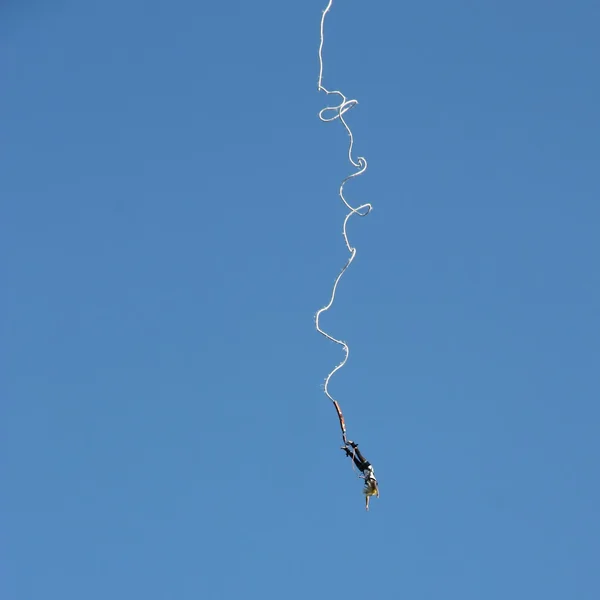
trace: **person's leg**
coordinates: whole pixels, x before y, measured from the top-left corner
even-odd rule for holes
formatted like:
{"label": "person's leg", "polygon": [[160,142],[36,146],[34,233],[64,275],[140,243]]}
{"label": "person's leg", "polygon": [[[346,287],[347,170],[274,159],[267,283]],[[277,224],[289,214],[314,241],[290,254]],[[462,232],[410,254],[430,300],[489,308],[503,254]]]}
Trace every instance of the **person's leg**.
{"label": "person's leg", "polygon": [[364,461],[359,460],[359,458],[353,454],[352,457],[353,460],[356,466],[361,472],[361,473],[364,472],[365,466]]}
{"label": "person's leg", "polygon": [[349,442],[352,448],[352,451],[347,447],[342,448],[346,451],[346,455],[352,458],[354,463],[361,473],[365,472],[364,471],[369,465],[368,461],[366,461],[358,449],[356,444],[353,442]]}
{"label": "person's leg", "polygon": [[353,448],[354,452],[356,455],[360,460],[364,467],[369,465],[368,461],[367,461],[358,448],[356,444]]}

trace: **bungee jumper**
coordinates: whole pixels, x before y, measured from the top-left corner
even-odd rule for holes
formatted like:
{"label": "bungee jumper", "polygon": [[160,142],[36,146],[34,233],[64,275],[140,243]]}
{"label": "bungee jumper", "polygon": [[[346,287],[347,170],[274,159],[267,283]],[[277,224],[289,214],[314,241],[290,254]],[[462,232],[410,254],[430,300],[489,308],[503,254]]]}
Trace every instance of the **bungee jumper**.
{"label": "bungee jumper", "polygon": [[371,463],[367,461],[358,448],[358,444],[352,441],[346,441],[344,446],[340,448],[345,451],[347,457],[351,457],[354,463],[361,473],[360,477],[364,480],[364,485],[363,492],[365,495],[366,506],[365,507],[368,512],[370,497],[374,496],[379,497],[378,483]]}

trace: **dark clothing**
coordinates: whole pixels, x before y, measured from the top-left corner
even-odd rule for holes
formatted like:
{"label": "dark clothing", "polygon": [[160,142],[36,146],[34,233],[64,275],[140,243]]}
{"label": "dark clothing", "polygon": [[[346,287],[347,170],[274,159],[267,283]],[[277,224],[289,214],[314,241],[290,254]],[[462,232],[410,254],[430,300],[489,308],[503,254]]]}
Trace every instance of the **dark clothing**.
{"label": "dark clothing", "polygon": [[367,468],[371,466],[361,453],[356,444],[351,442],[349,443],[352,447],[351,451],[347,446],[341,449],[345,450],[347,456],[352,458],[357,468],[363,473]]}

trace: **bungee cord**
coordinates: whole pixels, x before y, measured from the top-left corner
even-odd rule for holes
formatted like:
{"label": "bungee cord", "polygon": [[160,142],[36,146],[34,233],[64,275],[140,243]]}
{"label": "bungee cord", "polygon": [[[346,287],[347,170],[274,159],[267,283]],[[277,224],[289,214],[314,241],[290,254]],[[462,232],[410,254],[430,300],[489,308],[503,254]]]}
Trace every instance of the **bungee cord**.
{"label": "bungee cord", "polygon": [[340,90],[329,90],[323,86],[323,55],[325,19],[333,4],[333,0],[329,0],[328,4],[322,15],[320,27],[319,68],[318,91],[323,91],[328,96],[338,96],[339,104],[323,108],[318,115],[322,122],[331,122],[339,119],[349,136],[348,159],[356,171],[344,178],[339,188],[339,195],[342,201],[349,211],[344,219],[342,230],[345,244],[350,255],[334,282],[329,302],[315,313],[315,322],[316,328],[319,333],[342,348],[344,356],[341,362],[335,366],[325,379],[324,392],[335,408],[338,417],[344,445],[342,448],[353,461],[353,465],[359,469],[365,482],[366,509],[368,510],[370,496],[379,496],[378,484],[371,465],[364,458],[358,449],[358,445],[347,439],[347,430],[340,404],[331,394],[329,390],[329,383],[334,374],[346,364],[349,356],[349,345],[342,340],[338,339],[321,328],[320,319],[321,315],[329,310],[335,301],[338,285],[342,277],[355,258],[357,251],[350,243],[347,231],[347,223],[354,214],[364,218],[372,209],[372,204],[366,203],[354,208],[344,197],[344,187],[348,181],[364,173],[367,168],[367,160],[359,155],[355,160],[353,156],[354,138],[352,131],[344,118],[344,114],[359,103],[356,99],[348,99]]}

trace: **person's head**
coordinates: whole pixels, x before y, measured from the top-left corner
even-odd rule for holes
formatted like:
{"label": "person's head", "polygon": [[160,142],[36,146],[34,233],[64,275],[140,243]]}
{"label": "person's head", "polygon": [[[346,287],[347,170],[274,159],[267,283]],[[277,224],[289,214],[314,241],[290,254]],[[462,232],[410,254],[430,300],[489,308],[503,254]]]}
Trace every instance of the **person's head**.
{"label": "person's head", "polygon": [[365,486],[363,490],[363,493],[368,496],[374,496],[379,497],[378,484],[374,477],[370,478],[368,476],[365,480]]}

